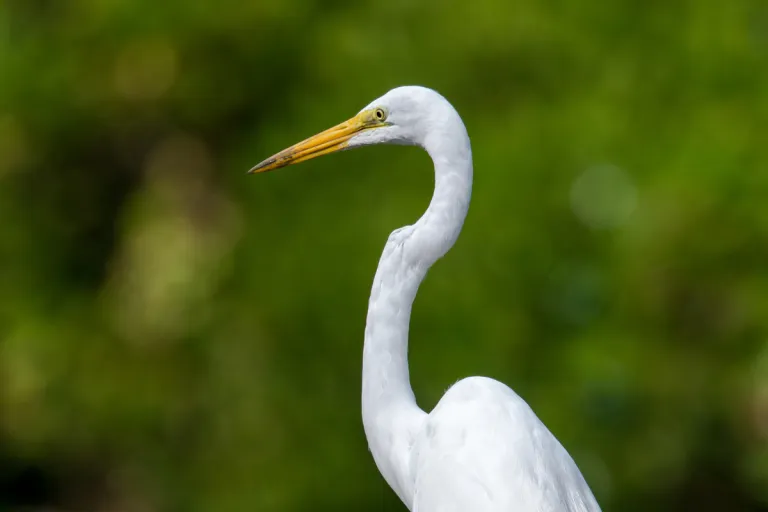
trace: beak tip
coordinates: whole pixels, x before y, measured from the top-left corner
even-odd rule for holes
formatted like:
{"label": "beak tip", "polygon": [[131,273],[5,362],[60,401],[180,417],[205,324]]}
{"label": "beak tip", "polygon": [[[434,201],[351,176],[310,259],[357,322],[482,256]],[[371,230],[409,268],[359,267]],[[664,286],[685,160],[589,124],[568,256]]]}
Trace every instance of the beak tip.
{"label": "beak tip", "polygon": [[247,171],[246,174],[254,174],[262,172],[269,162],[270,161],[266,161],[258,164]]}

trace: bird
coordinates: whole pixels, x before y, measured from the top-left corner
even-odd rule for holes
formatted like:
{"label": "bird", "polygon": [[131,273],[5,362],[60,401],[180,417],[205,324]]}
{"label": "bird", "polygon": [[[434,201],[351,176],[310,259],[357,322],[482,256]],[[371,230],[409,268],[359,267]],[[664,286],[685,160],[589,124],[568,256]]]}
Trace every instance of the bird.
{"label": "bird", "polygon": [[470,139],[462,119],[451,103],[435,90],[420,86],[403,86],[392,89],[347,120],[273,155],[247,171],[260,174],[339,151],[377,144],[413,145],[423,148],[434,163],[434,191],[426,212],[413,224],[394,230],[386,241],[372,285],[364,334],[362,373],[362,420],[370,452],[382,476],[410,512],[600,512],[600,506],[571,456],[520,396],[498,380],[478,376],[461,379],[448,389],[431,412],[424,412],[417,404],[410,382],[408,359],[409,328],[412,305],[418,289],[429,269],[453,247],[468,214],[473,180],[473,163]]}

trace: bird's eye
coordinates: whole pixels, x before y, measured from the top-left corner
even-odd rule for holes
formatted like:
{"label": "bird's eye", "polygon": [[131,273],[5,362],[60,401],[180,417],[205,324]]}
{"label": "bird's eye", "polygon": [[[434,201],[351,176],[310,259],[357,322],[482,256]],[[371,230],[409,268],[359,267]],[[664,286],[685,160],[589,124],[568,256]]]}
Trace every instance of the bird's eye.
{"label": "bird's eye", "polygon": [[387,117],[385,112],[382,108],[377,108],[374,112],[374,117],[379,121],[384,121]]}

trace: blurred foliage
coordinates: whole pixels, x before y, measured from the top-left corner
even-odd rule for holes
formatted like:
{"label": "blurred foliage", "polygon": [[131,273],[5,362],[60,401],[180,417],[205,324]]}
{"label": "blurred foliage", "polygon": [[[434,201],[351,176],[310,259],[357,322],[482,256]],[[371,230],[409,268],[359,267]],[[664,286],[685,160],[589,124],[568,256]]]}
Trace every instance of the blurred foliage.
{"label": "blurred foliage", "polygon": [[344,119],[393,86],[415,83],[436,88],[459,109],[472,136],[476,174],[473,205],[458,244],[422,285],[412,320],[412,381],[422,407],[431,408],[450,383],[473,373],[499,378],[522,395],[573,455],[605,510],[768,510],[768,4],[760,0],[723,2],[623,2],[542,0],[408,1],[219,0],[4,0],[0,10],[0,510],[143,511],[403,510],[370,459],[359,418],[361,346],[368,292],[380,251],[390,230],[415,220],[430,200],[432,178],[429,158],[415,148],[372,148],[340,154],[260,177],[243,172],[269,154]]}

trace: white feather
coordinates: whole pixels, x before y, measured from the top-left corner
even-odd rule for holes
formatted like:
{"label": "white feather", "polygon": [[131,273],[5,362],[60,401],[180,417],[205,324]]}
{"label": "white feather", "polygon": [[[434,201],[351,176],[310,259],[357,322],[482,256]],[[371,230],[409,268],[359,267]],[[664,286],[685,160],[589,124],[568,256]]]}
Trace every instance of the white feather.
{"label": "white feather", "polygon": [[384,478],[412,512],[593,512],[601,510],[572,458],[523,400],[504,384],[484,377],[469,377],[452,386],[429,415],[417,406],[410,384],[407,355],[410,313],[415,294],[428,269],[452,247],[461,230],[469,206],[473,171],[470,141],[461,118],[448,101],[434,91],[421,87],[403,87],[392,90],[365,108],[385,108],[389,126],[361,132],[350,140],[349,147],[385,143],[421,145],[429,154],[435,165],[435,190],[428,209],[414,225],[398,229],[390,235],[381,258],[370,297],[364,344],[362,398],[363,423],[371,452]]}

